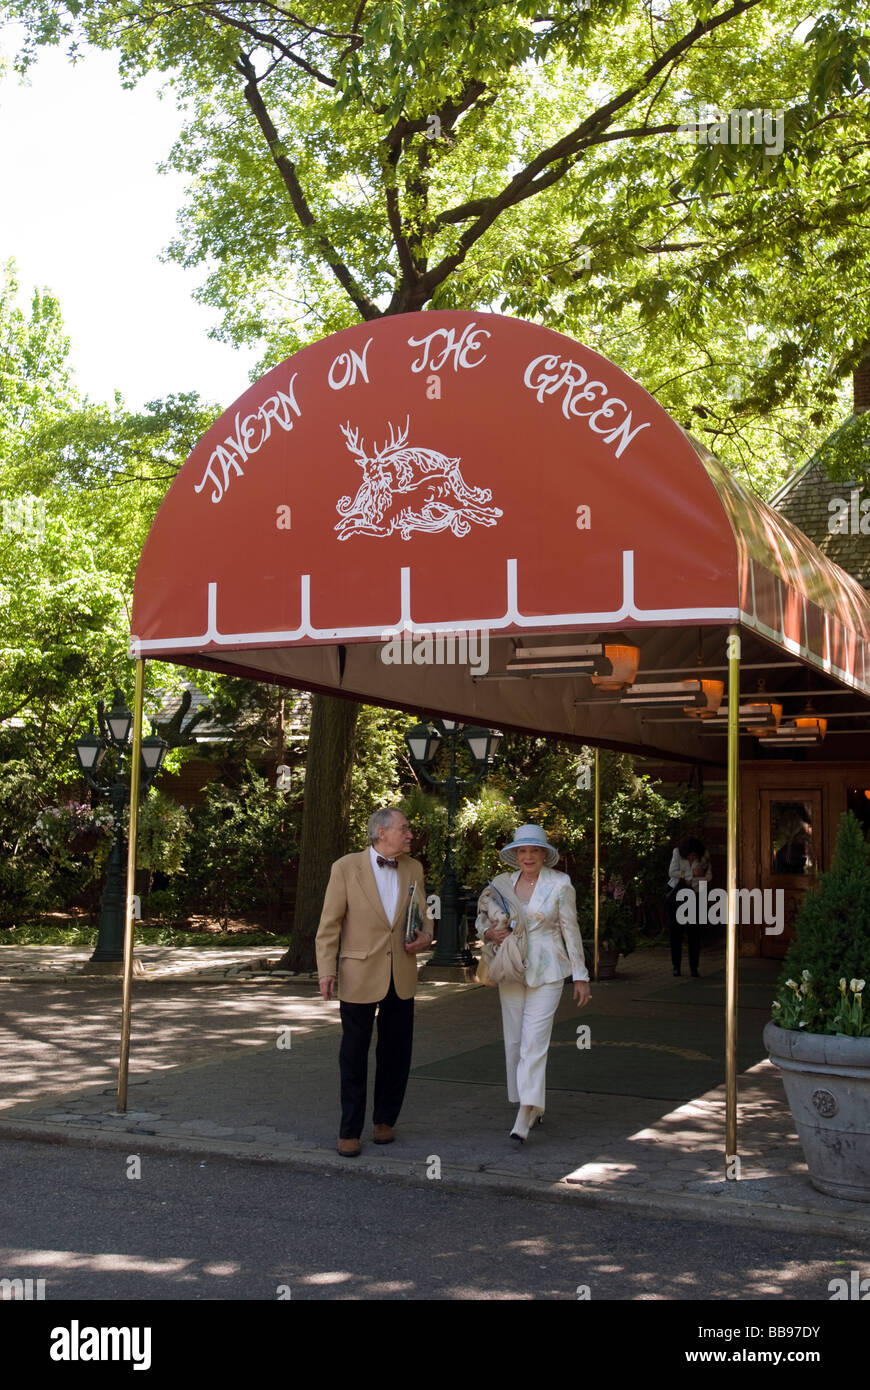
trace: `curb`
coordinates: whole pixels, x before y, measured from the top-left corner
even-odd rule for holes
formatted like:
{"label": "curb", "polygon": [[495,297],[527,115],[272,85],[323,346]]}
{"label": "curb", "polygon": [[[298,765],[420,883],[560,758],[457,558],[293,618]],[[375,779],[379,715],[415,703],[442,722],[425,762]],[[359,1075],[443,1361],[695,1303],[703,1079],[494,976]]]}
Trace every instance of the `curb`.
{"label": "curb", "polygon": [[[712,1198],[707,1194],[690,1194],[651,1189],[645,1193],[609,1190],[601,1185],[581,1186],[568,1180],[521,1179],[497,1170],[452,1166],[449,1174],[437,1180],[442,1189],[479,1192],[594,1208],[641,1211],[657,1219],[677,1218],[722,1224],[761,1225],[769,1229],[850,1237],[852,1241],[863,1230],[870,1234],[870,1215],[856,1223],[855,1215],[824,1216],[810,1208],[785,1204]],[[373,1159],[363,1155],[352,1161],[323,1149],[258,1146],[205,1137],[157,1136],[131,1131],[110,1131],[82,1124],[74,1127],[34,1121],[28,1123],[0,1120],[0,1139],[17,1139],[61,1145],[131,1151],[132,1141],[140,1152],[216,1157],[245,1163],[281,1165],[293,1171],[332,1174],[340,1172],[369,1177],[385,1177],[417,1187],[426,1178],[401,1159],[383,1156]]]}

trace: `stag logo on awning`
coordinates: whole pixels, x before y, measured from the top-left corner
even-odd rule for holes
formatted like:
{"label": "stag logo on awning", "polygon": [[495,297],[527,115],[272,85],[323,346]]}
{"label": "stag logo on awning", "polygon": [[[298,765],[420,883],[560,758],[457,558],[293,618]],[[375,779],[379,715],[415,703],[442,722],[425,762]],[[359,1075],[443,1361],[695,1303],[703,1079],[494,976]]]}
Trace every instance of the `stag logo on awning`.
{"label": "stag logo on awning", "polygon": [[492,527],[503,514],[499,508],[484,505],[492,500],[492,490],[467,486],[462,476],[459,458],[452,458],[432,449],[408,446],[409,420],[407,416],[405,426],[399,433],[391,423],[389,439],[381,447],[373,443],[373,455],[369,456],[357,429],[352,429],[349,422],[341,428],[349,449],[362,471],[362,481],[354,497],[344,496],[338,501],[336,509],[341,519],[334,528],[342,541],[354,535],[388,536],[396,532],[407,541],[415,531],[437,533],[449,530],[458,538],[469,534],[472,523]]}

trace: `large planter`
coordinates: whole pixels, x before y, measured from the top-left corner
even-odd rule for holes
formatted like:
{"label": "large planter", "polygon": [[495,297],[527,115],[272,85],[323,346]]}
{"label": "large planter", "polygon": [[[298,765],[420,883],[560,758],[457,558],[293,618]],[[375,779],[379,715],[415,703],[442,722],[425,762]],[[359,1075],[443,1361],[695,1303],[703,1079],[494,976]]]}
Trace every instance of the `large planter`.
{"label": "large planter", "polygon": [[870,1202],[870,1038],[815,1034],[785,1029],[772,1021],[765,1026],[763,1040],[771,1061],[780,1069],[788,1101],[798,1131],[813,1185],[822,1192],[847,1200]]}
{"label": "large planter", "polygon": [[[599,981],[615,978],[619,952],[599,945],[599,968],[598,977]],[[594,942],[583,939],[582,944],[586,963],[591,979],[593,974],[594,952]]]}

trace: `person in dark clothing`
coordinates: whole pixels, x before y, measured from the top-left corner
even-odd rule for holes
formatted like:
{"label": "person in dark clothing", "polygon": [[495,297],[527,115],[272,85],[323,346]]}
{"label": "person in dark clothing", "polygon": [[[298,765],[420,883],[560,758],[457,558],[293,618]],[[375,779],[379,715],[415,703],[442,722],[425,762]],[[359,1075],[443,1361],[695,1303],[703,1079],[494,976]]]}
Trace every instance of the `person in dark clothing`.
{"label": "person in dark clothing", "polygon": [[670,943],[674,977],[681,975],[682,944],[684,925],[686,929],[689,964],[692,976],[699,977],[700,939],[700,925],[697,909],[685,923],[677,919],[680,889],[689,888],[697,894],[700,881],[710,882],[712,876],[709,859],[703,844],[697,837],[687,837],[674,848],[669,868],[667,904],[668,908]]}

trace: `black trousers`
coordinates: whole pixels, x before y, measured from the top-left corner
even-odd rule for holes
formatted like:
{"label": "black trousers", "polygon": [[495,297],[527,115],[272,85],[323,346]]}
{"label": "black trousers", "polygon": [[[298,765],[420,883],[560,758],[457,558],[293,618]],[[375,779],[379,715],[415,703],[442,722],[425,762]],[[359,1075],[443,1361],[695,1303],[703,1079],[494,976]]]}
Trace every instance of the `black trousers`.
{"label": "black trousers", "polygon": [[670,890],[667,899],[671,956],[674,970],[681,970],[683,932],[686,931],[689,965],[691,973],[698,973],[701,940],[700,925],[697,921],[682,923],[677,920],[677,912],[680,905],[676,901],[676,890]]}
{"label": "black trousers", "polygon": [[403,1102],[410,1069],[413,1038],[414,999],[400,999],[396,993],[391,975],[390,985],[386,995],[380,1002],[361,1004],[341,1002],[342,1038],[339,1057],[341,1088],[340,1138],[360,1138],[364,1124],[366,1104],[368,1056],[375,1015],[377,1010],[378,1028],[373,1114],[373,1124],[395,1125]]}

